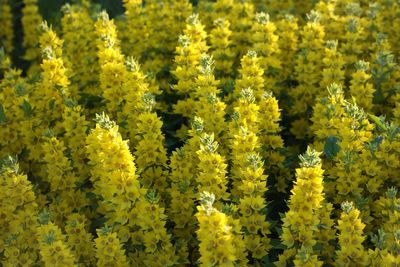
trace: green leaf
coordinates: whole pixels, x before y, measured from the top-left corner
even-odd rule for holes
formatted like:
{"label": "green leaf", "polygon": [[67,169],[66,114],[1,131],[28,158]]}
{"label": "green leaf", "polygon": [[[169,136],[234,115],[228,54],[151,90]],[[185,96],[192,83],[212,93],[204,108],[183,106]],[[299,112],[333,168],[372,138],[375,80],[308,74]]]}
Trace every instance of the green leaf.
{"label": "green leaf", "polygon": [[0,104],[0,124],[1,124],[5,123],[7,119],[6,118],[5,112],[2,104]]}
{"label": "green leaf", "polygon": [[49,101],[49,107],[52,111],[55,107],[55,100],[53,99]]}
{"label": "green leaf", "polygon": [[387,128],[384,122],[378,117],[374,115],[370,114],[368,114],[368,116],[378,127],[384,131],[388,130],[387,129]]}
{"label": "green leaf", "polygon": [[77,102],[75,100],[71,99],[66,99],[64,102],[64,103],[66,106],[71,108],[76,106],[77,104]]}
{"label": "green leaf", "polygon": [[272,262],[271,263],[270,259],[268,255],[264,257],[263,257],[262,261],[262,265],[263,267],[274,266]]}
{"label": "green leaf", "polygon": [[275,227],[274,229],[276,233],[280,236],[281,236],[283,232],[282,228],[278,227]]}
{"label": "green leaf", "polygon": [[313,248],[313,250],[318,252],[323,251],[324,247],[323,244],[319,243],[316,243]]}
{"label": "green leaf", "polygon": [[24,112],[25,117],[31,117],[33,112],[33,110],[30,104],[30,103],[25,100],[24,101],[22,105],[21,103],[21,107]]}
{"label": "green leaf", "polygon": [[383,137],[381,136],[377,136],[371,143],[373,146],[377,148],[382,143],[383,139]]}
{"label": "green leaf", "polygon": [[119,125],[120,128],[127,129],[128,124],[126,120],[124,120],[120,122]]}
{"label": "green leaf", "polygon": [[327,157],[327,158],[331,160],[338,154],[340,150],[340,146],[338,145],[339,139],[339,138],[332,136],[331,136],[327,138],[327,139],[324,146],[324,153]]}
{"label": "green leaf", "polygon": [[282,250],[286,249],[286,246],[282,244],[281,240],[279,239],[271,239],[271,244],[274,249],[282,249]]}

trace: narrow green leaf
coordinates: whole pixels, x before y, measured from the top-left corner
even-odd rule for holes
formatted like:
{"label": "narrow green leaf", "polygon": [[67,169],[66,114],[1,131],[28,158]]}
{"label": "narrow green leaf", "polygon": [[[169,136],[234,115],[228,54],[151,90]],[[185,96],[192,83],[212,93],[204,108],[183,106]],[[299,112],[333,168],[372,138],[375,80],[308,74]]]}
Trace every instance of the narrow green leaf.
{"label": "narrow green leaf", "polygon": [[368,117],[380,128],[384,131],[388,130],[387,129],[386,125],[384,124],[380,118],[374,115],[370,114],[368,114]]}
{"label": "narrow green leaf", "polygon": [[55,107],[55,100],[53,99],[52,100],[51,99],[49,103],[49,107],[52,111]]}
{"label": "narrow green leaf", "polygon": [[30,104],[30,103],[25,100],[24,101],[22,105],[21,103],[21,107],[24,112],[25,117],[31,117],[33,112],[33,110]]}

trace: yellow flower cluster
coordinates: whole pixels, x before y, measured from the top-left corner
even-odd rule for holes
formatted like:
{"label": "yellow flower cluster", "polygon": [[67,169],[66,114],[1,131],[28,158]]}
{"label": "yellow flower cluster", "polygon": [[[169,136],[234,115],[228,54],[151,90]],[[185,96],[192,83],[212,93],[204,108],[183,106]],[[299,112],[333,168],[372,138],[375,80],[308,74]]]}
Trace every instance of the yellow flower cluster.
{"label": "yellow flower cluster", "polygon": [[112,233],[109,228],[104,227],[104,228],[97,231],[98,236],[95,241],[96,246],[96,250],[97,266],[126,266],[128,263],[127,257],[125,255],[120,242],[118,238],[116,233]]}
{"label": "yellow flower cluster", "polygon": [[291,192],[292,194],[288,204],[289,210],[283,219],[282,233],[281,238],[284,245],[289,249],[293,247],[297,250],[294,261],[296,266],[322,266],[322,262],[319,261],[314,250],[314,246],[316,245],[317,235],[319,231],[319,219],[318,212],[321,207],[324,198],[323,193],[323,170],[321,164],[320,153],[308,148],[305,154],[300,157],[300,167],[296,171],[296,182]]}
{"label": "yellow flower cluster", "polygon": [[67,235],[67,243],[70,247],[78,262],[84,265],[89,265],[95,263],[95,253],[93,240],[93,236],[88,232],[87,227],[87,220],[85,216],[80,214],[74,213],[69,216],[66,223],[65,227],[65,231]]}
{"label": "yellow flower cluster", "polygon": [[3,74],[4,77],[0,83],[1,90],[0,101],[2,115],[0,121],[1,126],[0,131],[1,139],[0,143],[3,148],[0,152],[1,157],[5,157],[8,154],[12,154],[16,155],[20,153],[24,147],[32,142],[32,136],[25,133],[32,131],[33,123],[31,118],[32,114],[32,107],[29,103],[28,98],[29,92],[32,88],[22,76],[22,71],[11,68],[11,66],[7,66]]}
{"label": "yellow flower cluster", "polygon": [[117,30],[115,25],[112,20],[110,20],[107,13],[102,12],[97,20],[95,24],[97,37],[97,46],[99,62],[101,67],[99,75],[100,89],[103,96],[107,101],[107,109],[113,111],[112,115],[117,117],[121,109],[122,101],[126,98],[127,90],[125,84],[127,73],[127,69],[125,68],[123,55],[120,50],[119,40],[117,37]]}
{"label": "yellow flower cluster", "polygon": [[248,88],[252,90],[255,97],[258,101],[260,99],[263,93],[264,87],[264,83],[265,83],[263,75],[264,75],[264,71],[261,67],[260,59],[255,51],[250,50],[246,55],[241,58],[241,67],[239,70],[240,77],[235,81],[234,97],[236,98],[239,97],[243,90]]}
{"label": "yellow flower cluster", "polygon": [[229,21],[223,18],[219,18],[214,21],[214,27],[210,33],[210,42],[211,46],[210,49],[214,59],[216,60],[215,70],[223,85],[228,86],[232,79],[230,71],[234,62],[235,55],[232,46],[232,35],[231,26]]}
{"label": "yellow flower cluster", "polygon": [[371,76],[368,72],[369,65],[367,62],[360,60],[355,65],[356,70],[352,74],[351,84],[349,88],[349,93],[350,91],[351,96],[355,98],[358,105],[367,111],[373,111],[373,96],[375,91],[370,81]]}
{"label": "yellow flower cluster", "polygon": [[[99,69],[90,67],[93,65],[98,64],[98,60],[96,50],[96,42],[92,42],[96,37],[95,28],[89,9],[89,2],[84,0],[81,5],[72,5],[66,4],[63,8],[64,15],[61,22],[62,28],[63,38],[65,42],[65,51],[67,60],[70,65],[68,66],[71,73],[72,86],[70,91],[80,98],[84,94],[100,95],[102,93],[99,89],[97,78]],[[79,57],[75,56],[80,53]]]}
{"label": "yellow flower cluster", "polygon": [[167,185],[167,159],[168,161],[166,150],[164,146],[164,137],[161,131],[162,122],[155,112],[144,112],[138,116],[136,135],[137,144],[135,153],[137,166],[141,169],[142,183],[145,187],[157,189],[161,194],[165,192]]}
{"label": "yellow flower cluster", "polygon": [[[322,72],[316,70],[323,68],[323,64],[322,60],[324,57],[324,42],[325,34],[324,27],[320,22],[320,16],[316,11],[312,11],[307,17],[309,21],[303,27],[300,32],[301,41],[298,46],[299,50],[296,60],[295,65],[296,80],[298,81],[299,85],[292,92],[292,96],[294,103],[291,112],[295,114],[303,114],[307,112],[308,108],[316,96],[320,95],[319,83],[322,79]],[[295,133],[300,137],[302,133]]]}
{"label": "yellow flower cluster", "polygon": [[32,64],[30,68],[30,73],[38,72],[39,68],[39,64],[41,51],[38,47],[39,42],[38,37],[40,35],[39,26],[42,21],[42,17],[39,12],[38,1],[36,0],[23,0],[24,6],[22,11],[23,15],[21,20],[23,31],[23,44],[25,51],[24,58],[27,60],[32,61]]}
{"label": "yellow flower cluster", "polygon": [[196,217],[199,223],[199,228],[197,232],[197,237],[200,242],[199,246],[200,258],[199,257],[200,266],[233,266],[246,264],[246,259],[240,254],[243,254],[243,245],[240,241],[240,230],[232,227],[232,219],[220,211],[213,207],[214,195],[203,191],[201,199],[202,205],[198,206],[198,212],[196,213]]}
{"label": "yellow flower cluster", "polygon": [[363,230],[365,226],[361,221],[359,217],[360,213],[359,210],[355,209],[352,203],[348,202],[344,202],[341,206],[343,211],[338,222],[338,230],[340,231],[339,238],[339,244],[341,249],[337,253],[336,264],[346,266],[352,263],[356,263],[362,265],[366,265],[366,254],[363,248],[362,243],[365,238],[363,235]]}
{"label": "yellow flower cluster", "polygon": [[270,19],[268,14],[262,12],[255,15],[255,22],[254,22],[251,30],[252,34],[252,41],[253,45],[252,49],[260,56],[260,64],[264,72],[265,76],[265,80],[264,85],[265,89],[276,92],[275,84],[277,83],[275,76],[276,77],[281,67],[281,63],[279,59],[279,55],[281,51],[279,50],[278,41],[279,37],[276,33],[276,25]]}
{"label": "yellow flower cluster", "polygon": [[36,235],[37,228],[38,205],[35,200],[35,195],[32,188],[32,185],[25,174],[20,173],[19,165],[13,157],[7,157],[1,160],[0,175],[1,179],[0,185],[2,192],[0,199],[1,203],[1,214],[0,212],[1,221],[0,225],[1,233],[0,250],[4,253],[4,257],[1,262],[6,266],[27,266],[35,264],[38,260],[38,251]]}
{"label": "yellow flower cluster", "polygon": [[[187,246],[187,243],[192,241],[193,237],[192,234],[195,228],[194,220],[193,216],[195,212],[195,200],[199,197],[196,195],[197,189],[197,177],[198,173],[197,164],[199,158],[197,152],[200,147],[201,139],[200,139],[204,129],[203,121],[201,118],[195,117],[192,123],[192,127],[189,131],[189,138],[186,142],[183,147],[179,148],[173,152],[170,158],[171,161],[169,165],[171,172],[169,177],[171,184],[169,191],[169,194],[171,198],[168,213],[169,216],[175,224],[174,229],[175,234],[182,239],[183,246]],[[188,261],[188,259],[184,259],[184,261]]]}
{"label": "yellow flower cluster", "polygon": [[[110,225],[114,226],[120,240],[124,242],[131,240],[132,244],[137,246],[144,245],[146,249],[143,253],[138,251],[132,258],[142,261],[147,266],[154,266],[155,262],[163,266],[169,266],[173,264],[175,260],[174,249],[171,244],[165,228],[165,220],[164,209],[159,207],[157,203],[158,199],[154,191],[148,191],[141,187],[136,172],[136,168],[133,155],[129,151],[127,141],[122,140],[121,134],[118,131],[118,126],[105,115],[97,115],[97,122],[96,127],[88,136],[86,141],[89,161],[90,160],[89,164],[93,166],[91,170],[91,179],[94,185],[94,192],[97,196],[99,200],[99,212],[105,215]],[[145,253],[152,254],[146,256]],[[130,230],[139,228],[135,231]]]}
{"label": "yellow flower cluster", "polygon": [[200,142],[201,141],[199,150],[197,152],[198,158],[198,162],[197,166],[198,170],[198,174],[196,179],[198,184],[198,192],[212,192],[216,194],[215,201],[216,206],[219,207],[220,203],[228,197],[226,192],[226,188],[227,180],[225,175],[226,173],[227,163],[226,165],[225,160],[217,151],[218,147],[218,143],[214,139],[214,135],[212,134],[209,135],[204,133],[200,138]]}
{"label": "yellow flower cluster", "polygon": [[13,24],[13,17],[11,11],[11,7],[8,2],[9,1],[3,0],[0,3],[0,13],[1,15],[0,22],[3,28],[2,32],[0,34],[0,46],[4,49],[7,54],[11,54],[11,53],[13,49],[13,39],[14,35]]}
{"label": "yellow flower cluster", "polygon": [[111,223],[119,223],[123,225],[129,220],[129,215],[132,205],[143,193],[137,178],[136,169],[132,156],[128,148],[127,141],[124,141],[118,131],[118,127],[105,115],[98,115],[96,128],[91,131],[86,140],[86,149],[88,154],[89,164],[93,166],[91,170],[91,179],[94,186],[94,192],[100,196],[105,200],[100,203],[103,211],[109,219]]}

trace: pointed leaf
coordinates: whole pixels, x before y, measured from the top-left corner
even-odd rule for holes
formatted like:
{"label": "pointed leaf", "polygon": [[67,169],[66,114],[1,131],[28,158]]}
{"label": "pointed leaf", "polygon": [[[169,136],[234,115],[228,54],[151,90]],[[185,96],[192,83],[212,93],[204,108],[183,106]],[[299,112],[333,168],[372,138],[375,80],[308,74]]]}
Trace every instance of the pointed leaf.
{"label": "pointed leaf", "polygon": [[33,110],[30,104],[30,103],[25,100],[24,101],[22,105],[21,103],[21,108],[23,109],[25,117],[31,117],[32,115]]}
{"label": "pointed leaf", "polygon": [[338,144],[339,139],[337,137],[331,136],[327,138],[327,139],[324,146],[324,153],[327,157],[327,158],[331,160],[338,154],[340,150],[340,146]]}

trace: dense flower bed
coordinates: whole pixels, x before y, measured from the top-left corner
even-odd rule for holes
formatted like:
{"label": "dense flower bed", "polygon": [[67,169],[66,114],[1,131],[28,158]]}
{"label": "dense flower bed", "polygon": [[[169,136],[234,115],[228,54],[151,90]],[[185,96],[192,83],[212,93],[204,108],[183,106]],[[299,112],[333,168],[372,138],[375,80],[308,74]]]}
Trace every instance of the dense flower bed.
{"label": "dense flower bed", "polygon": [[[400,51],[400,2],[387,0],[263,1],[228,0],[202,1],[195,5],[186,0],[123,0],[125,13],[112,19],[96,5],[87,0],[75,1],[62,7],[60,20],[53,25],[43,21],[36,0],[24,0],[20,18],[15,18],[8,0],[0,0],[0,149],[0,266],[342,266],[400,266],[400,199],[396,191],[400,184],[400,69],[398,62]],[[21,22],[23,34],[23,54],[18,56],[30,64],[28,68],[20,69],[12,59],[15,19]]]}

